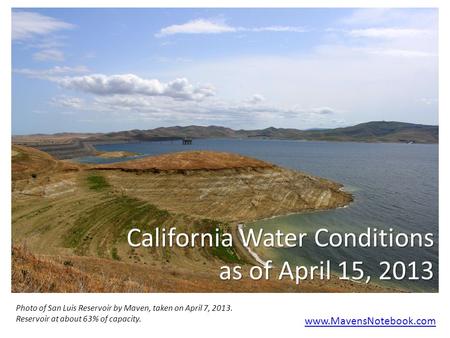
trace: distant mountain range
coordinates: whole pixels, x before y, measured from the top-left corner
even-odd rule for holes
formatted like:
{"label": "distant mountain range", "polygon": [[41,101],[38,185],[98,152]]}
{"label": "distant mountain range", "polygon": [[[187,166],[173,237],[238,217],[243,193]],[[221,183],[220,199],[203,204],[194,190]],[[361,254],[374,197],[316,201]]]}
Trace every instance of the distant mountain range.
{"label": "distant mountain range", "polygon": [[316,129],[302,130],[290,128],[278,128],[270,127],[265,129],[249,130],[239,130],[218,126],[185,126],[163,127],[145,130],[134,130],[104,133],[59,133],[50,135],[46,134],[21,135],[13,136],[13,143],[35,146],[43,146],[42,150],[47,151],[44,146],[58,147],[63,145],[69,147],[84,148],[87,143],[108,143],[138,141],[152,141],[175,140],[186,138],[196,139],[201,138],[231,138],[240,139],[255,138],[301,140],[330,141],[375,142],[408,143],[438,143],[438,126],[386,121],[374,121],[348,127],[329,129]]}
{"label": "distant mountain range", "polygon": [[430,143],[438,143],[438,126],[386,121],[373,121],[349,127],[330,129],[320,129],[302,130],[290,128],[276,128],[272,127],[264,129],[254,130],[234,130],[230,128],[215,126],[185,126],[164,127],[147,130],[134,130],[91,135],[85,139],[91,141],[127,141],[131,140],[146,141],[164,140],[186,138],[256,138],[302,140],[333,141],[376,142]]}

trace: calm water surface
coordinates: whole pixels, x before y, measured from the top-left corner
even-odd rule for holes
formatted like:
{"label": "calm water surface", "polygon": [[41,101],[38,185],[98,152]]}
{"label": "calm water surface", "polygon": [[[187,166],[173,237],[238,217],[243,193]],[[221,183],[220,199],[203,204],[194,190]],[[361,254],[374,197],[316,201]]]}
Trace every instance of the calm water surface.
{"label": "calm water surface", "polygon": [[[265,259],[271,259],[279,263],[287,259],[293,264],[315,265],[321,261],[329,259],[336,264],[344,260],[349,261],[356,260],[364,262],[366,273],[372,275],[372,280],[376,281],[382,270],[379,266],[381,260],[411,262],[432,261],[435,278],[430,281],[413,281],[391,282],[392,285],[414,291],[436,291],[438,287],[438,145],[376,144],[331,142],[278,141],[274,140],[195,140],[191,146],[183,146],[180,141],[168,142],[151,142],[101,145],[95,146],[101,151],[115,151],[119,150],[137,152],[146,156],[185,150],[210,150],[234,152],[264,160],[286,167],[303,171],[337,181],[345,185],[345,189],[353,194],[355,201],[347,208],[303,214],[297,214],[258,221],[245,227],[257,229],[263,227],[265,231],[306,232],[313,234],[319,228],[327,228],[331,232],[351,232],[360,233],[371,227],[386,229],[392,228],[397,232],[431,232],[435,234],[435,246],[430,248],[318,248],[311,240],[305,242],[303,248],[259,248],[258,253]],[[111,162],[112,160],[89,157],[78,159],[83,162]]]}

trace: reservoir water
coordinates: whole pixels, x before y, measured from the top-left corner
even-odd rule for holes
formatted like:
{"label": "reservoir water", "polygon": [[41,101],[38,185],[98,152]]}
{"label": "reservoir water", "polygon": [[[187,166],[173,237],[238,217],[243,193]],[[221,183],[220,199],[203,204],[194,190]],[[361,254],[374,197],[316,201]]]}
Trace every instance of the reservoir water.
{"label": "reservoir water", "polygon": [[[97,149],[103,151],[128,151],[140,153],[146,156],[178,151],[193,150],[211,150],[233,152],[253,157],[283,166],[333,180],[344,184],[346,190],[354,194],[354,201],[349,207],[333,210],[277,217],[248,224],[246,228],[258,229],[262,227],[267,231],[302,232],[314,233],[318,228],[327,228],[331,232],[350,232],[361,233],[369,227],[387,230],[391,228],[396,232],[417,233],[426,233],[430,232],[434,234],[434,246],[430,248],[407,247],[403,248],[318,248],[312,241],[305,241],[304,246],[300,248],[257,248],[258,254],[265,259],[271,259],[278,264],[287,259],[291,264],[315,265],[324,260],[330,259],[333,263],[333,269],[337,270],[337,263],[344,261],[363,261],[366,273],[370,274],[374,283],[383,270],[379,265],[380,261],[401,261],[407,264],[415,260],[419,268],[422,261],[432,261],[434,277],[432,280],[410,280],[382,282],[409,291],[420,291],[435,292],[438,288],[438,145],[367,143],[333,142],[316,142],[273,140],[196,139],[190,146],[181,145],[181,141],[129,143],[121,144],[97,145]],[[108,159],[92,157],[77,159],[82,162],[105,162],[120,161],[125,159]]]}

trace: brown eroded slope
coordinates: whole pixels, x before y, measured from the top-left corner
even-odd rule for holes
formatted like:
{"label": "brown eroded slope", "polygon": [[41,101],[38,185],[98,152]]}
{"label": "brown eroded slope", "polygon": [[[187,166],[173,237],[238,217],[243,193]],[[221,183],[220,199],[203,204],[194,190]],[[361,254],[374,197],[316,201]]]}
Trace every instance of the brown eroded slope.
{"label": "brown eroded slope", "polygon": [[55,159],[50,155],[37,149],[29,147],[17,145],[13,145],[11,151],[12,179],[15,180],[31,178],[36,178],[41,174],[49,175],[58,172],[66,172],[79,170],[80,166],[76,164],[60,161]]}
{"label": "brown eroded slope", "polygon": [[131,161],[91,166],[90,170],[105,171],[104,175],[114,188],[130,196],[147,201],[169,211],[200,217],[204,217],[228,221],[247,221],[295,212],[327,209],[344,206],[352,201],[351,195],[341,190],[342,185],[317,177],[296,171],[285,169],[263,161],[235,154],[204,151],[194,151],[160,155]]}

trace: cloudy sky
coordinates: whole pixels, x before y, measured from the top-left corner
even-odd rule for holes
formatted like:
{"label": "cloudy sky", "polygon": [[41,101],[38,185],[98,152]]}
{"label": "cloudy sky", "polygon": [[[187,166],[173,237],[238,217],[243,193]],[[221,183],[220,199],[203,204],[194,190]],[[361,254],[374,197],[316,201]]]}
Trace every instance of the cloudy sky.
{"label": "cloudy sky", "polygon": [[133,9],[18,9],[12,11],[12,104],[13,134],[20,134],[71,131],[106,131],[151,128],[176,125],[220,125],[235,128],[253,129],[273,126],[303,129],[345,126],[373,120],[391,120],[430,124],[438,124],[438,84],[437,11],[431,9]]}

